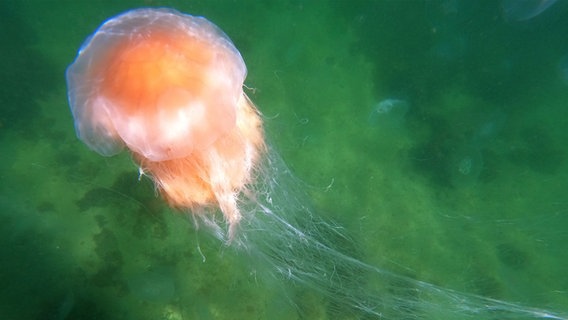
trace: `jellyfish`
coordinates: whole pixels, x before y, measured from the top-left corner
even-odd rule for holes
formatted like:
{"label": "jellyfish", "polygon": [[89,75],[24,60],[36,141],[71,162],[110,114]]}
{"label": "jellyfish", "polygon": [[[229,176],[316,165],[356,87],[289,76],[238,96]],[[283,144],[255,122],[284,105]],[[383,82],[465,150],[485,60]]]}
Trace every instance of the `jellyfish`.
{"label": "jellyfish", "polygon": [[[245,249],[262,268],[280,279],[307,286],[328,299],[330,308],[347,318],[401,319],[429,314],[435,318],[461,316],[478,319],[482,316],[516,318],[519,314],[532,318],[559,318],[548,312],[513,305],[488,298],[462,294],[404,276],[367,264],[356,257],[356,245],[340,226],[317,215],[299,190],[297,181],[278,154],[265,140],[261,114],[242,90],[247,69],[239,52],[226,34],[206,19],[163,8],[143,8],[129,11],[107,20],[84,43],[66,73],[69,103],[77,135],[89,148],[104,156],[113,156],[126,148],[143,174],[151,177],[160,193],[172,207],[188,212],[205,223],[228,246]],[[157,279],[163,282],[165,296],[170,300],[173,291],[168,279]],[[405,108],[393,106],[404,115]]]}
{"label": "jellyfish", "polygon": [[485,121],[481,123],[470,138],[464,143],[458,147],[452,156],[450,162],[450,176],[451,182],[454,187],[475,187],[484,169],[484,165],[483,154],[486,148],[488,148],[501,131],[507,120],[507,114],[499,108],[487,115]]}
{"label": "jellyfish", "polygon": [[241,216],[237,203],[237,195],[250,179],[250,174],[263,148],[263,133],[259,113],[243,91],[246,68],[240,53],[225,34],[205,18],[186,15],[170,9],[142,9],[131,11],[107,21],[83,44],[75,61],[67,70],[69,101],[77,135],[87,146],[105,156],[114,155],[126,147],[131,153],[143,172],[147,172],[154,180],[159,191],[172,206],[189,209],[195,214],[205,215],[208,207],[219,206],[229,227],[232,236]]}
{"label": "jellyfish", "polygon": [[371,113],[369,117],[369,121],[372,126],[377,126],[392,129],[399,129],[403,127],[404,119],[409,109],[409,105],[407,101],[401,99],[393,98],[388,98],[383,100],[382,100],[373,106]]}
{"label": "jellyfish", "polygon": [[557,66],[558,74],[560,79],[564,85],[568,85],[568,55],[565,55],[560,58],[558,63]]}
{"label": "jellyfish", "polygon": [[502,0],[502,6],[505,18],[509,21],[524,21],[529,20],[537,16],[546,10],[554,4],[557,0]]}
{"label": "jellyfish", "polygon": [[482,153],[482,147],[472,143],[467,143],[457,149],[450,162],[450,176],[452,185],[459,188],[464,187],[474,187],[477,183],[482,172],[484,163]]}

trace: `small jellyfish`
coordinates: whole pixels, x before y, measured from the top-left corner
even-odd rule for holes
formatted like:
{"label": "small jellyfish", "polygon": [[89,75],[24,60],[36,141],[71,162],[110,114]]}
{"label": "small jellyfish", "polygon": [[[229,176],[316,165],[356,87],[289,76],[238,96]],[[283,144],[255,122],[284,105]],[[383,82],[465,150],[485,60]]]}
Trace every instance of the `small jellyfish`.
{"label": "small jellyfish", "polygon": [[469,175],[471,172],[473,165],[473,159],[470,157],[472,156],[466,156],[460,160],[458,164],[458,172],[464,175]]}
{"label": "small jellyfish", "polygon": [[405,117],[409,109],[409,104],[404,100],[393,98],[388,98],[377,103],[373,108],[369,117],[369,121],[372,126],[377,126],[389,128],[398,128],[402,127]]}
{"label": "small jellyfish", "polygon": [[471,140],[471,144],[477,145],[481,148],[485,147],[488,144],[498,135],[503,128],[507,120],[507,114],[500,109],[497,109],[492,112],[488,114],[485,120],[475,131]]}
{"label": "small jellyfish", "polygon": [[568,55],[563,55],[560,59],[558,63],[558,74],[560,78],[561,82],[568,86]]}
{"label": "small jellyfish", "polygon": [[483,169],[483,159],[481,149],[474,145],[464,145],[455,153],[450,162],[450,177],[452,185],[458,188],[475,186]]}
{"label": "small jellyfish", "polygon": [[509,21],[524,21],[529,20],[537,16],[554,4],[558,0],[502,0],[502,7],[505,18]]}
{"label": "small jellyfish", "polygon": [[82,45],[75,60],[68,68],[66,74],[69,101],[77,135],[87,146],[105,156],[114,155],[126,147],[132,154],[142,171],[149,174],[162,194],[173,207],[190,209],[195,214],[203,216],[206,208],[219,206],[228,224],[230,237],[241,217],[236,198],[251,178],[251,173],[264,147],[263,129],[259,113],[242,89],[247,70],[242,57],[229,38],[216,26],[204,18],[184,14],[172,9],[134,9],[108,20]]}
{"label": "small jellyfish", "polygon": [[174,268],[168,267],[158,267],[150,270],[146,270],[142,272],[130,274],[126,275],[126,283],[130,291],[140,300],[148,302],[166,303],[170,302],[176,298],[176,283],[175,279]]}
{"label": "small jellyfish", "polygon": [[467,38],[459,35],[458,34],[448,33],[449,34],[438,37],[428,51],[433,60],[439,63],[451,64],[458,63],[463,59],[467,52],[467,47],[468,45]]}
{"label": "small jellyfish", "polygon": [[480,176],[484,169],[483,150],[487,148],[498,135],[507,121],[507,116],[505,112],[500,109],[497,109],[487,115],[485,120],[480,124],[468,141],[458,148],[451,158],[450,169],[450,174],[451,182],[454,187],[471,187],[477,184]]}

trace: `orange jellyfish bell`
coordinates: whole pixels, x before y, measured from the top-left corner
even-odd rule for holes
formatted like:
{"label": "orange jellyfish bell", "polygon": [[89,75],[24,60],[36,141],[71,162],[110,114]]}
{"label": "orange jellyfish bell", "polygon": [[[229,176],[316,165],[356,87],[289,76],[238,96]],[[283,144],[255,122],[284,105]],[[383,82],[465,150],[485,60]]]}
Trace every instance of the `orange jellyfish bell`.
{"label": "orange jellyfish bell", "polygon": [[152,176],[159,190],[172,206],[191,209],[196,214],[201,214],[206,207],[219,206],[229,226],[230,237],[241,216],[237,203],[238,195],[251,179],[251,173],[264,146],[261,120],[257,111],[242,89],[247,69],[240,54],[231,41],[219,28],[204,18],[183,14],[173,9],[134,9],[106,21],[82,46],[75,61],[69,67],[66,73],[69,102],[78,137],[92,149],[105,156],[115,155],[126,146],[143,170]]}

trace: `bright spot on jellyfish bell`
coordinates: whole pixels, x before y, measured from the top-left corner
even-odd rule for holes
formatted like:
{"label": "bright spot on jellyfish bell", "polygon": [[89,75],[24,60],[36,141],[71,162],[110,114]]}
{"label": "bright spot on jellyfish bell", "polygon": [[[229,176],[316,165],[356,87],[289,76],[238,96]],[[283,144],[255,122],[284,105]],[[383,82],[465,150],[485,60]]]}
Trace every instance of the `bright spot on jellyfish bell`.
{"label": "bright spot on jellyfish bell", "polygon": [[188,209],[206,219],[206,208],[219,207],[228,223],[230,238],[242,216],[236,202],[238,195],[250,180],[251,173],[264,147],[262,124],[257,110],[242,90],[247,68],[240,54],[231,41],[219,28],[204,18],[184,14],[172,9],[152,9],[148,8],[129,11],[104,22],[82,46],[75,60],[66,71],[69,103],[74,118],[77,135],[87,146],[104,156],[115,155],[125,147],[130,150],[141,169],[152,177],[161,193],[172,206]]}

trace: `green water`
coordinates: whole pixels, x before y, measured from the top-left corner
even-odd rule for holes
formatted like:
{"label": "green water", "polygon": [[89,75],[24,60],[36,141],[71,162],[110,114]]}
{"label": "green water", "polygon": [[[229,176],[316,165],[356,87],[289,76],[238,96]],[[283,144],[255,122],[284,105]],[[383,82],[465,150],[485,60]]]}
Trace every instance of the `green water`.
{"label": "green water", "polygon": [[[205,16],[226,32],[239,49],[248,67],[247,92],[263,114],[270,142],[302,182],[297,187],[308,196],[317,214],[337,221],[354,240],[353,256],[379,268],[445,288],[566,314],[568,310],[568,233],[568,170],[566,141],[568,137],[568,77],[562,67],[568,53],[568,5],[559,2],[536,18],[522,22],[505,21],[500,6],[495,2],[429,1],[120,1],[3,1],[0,5],[0,39],[3,60],[0,93],[0,319],[315,319],[358,318],[352,315],[334,314],[326,299],[303,285],[260,275],[265,270],[251,263],[245,253],[233,251],[203,231],[196,232],[190,219],[166,207],[147,179],[138,180],[138,170],[127,154],[106,159],[87,149],[76,137],[66,99],[64,70],[73,60],[81,43],[102,21],[125,10],[142,6],[170,6],[187,13]],[[388,98],[404,100],[409,108],[404,114],[376,114],[376,104]]]}

